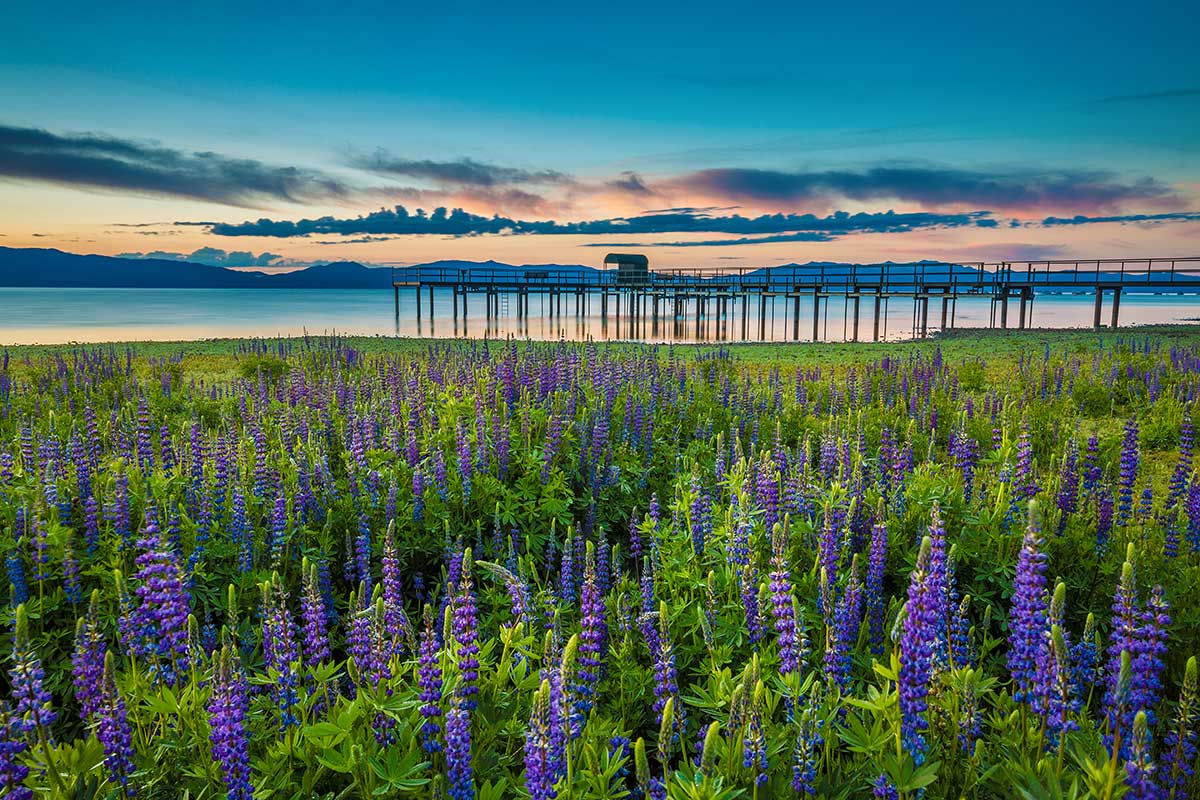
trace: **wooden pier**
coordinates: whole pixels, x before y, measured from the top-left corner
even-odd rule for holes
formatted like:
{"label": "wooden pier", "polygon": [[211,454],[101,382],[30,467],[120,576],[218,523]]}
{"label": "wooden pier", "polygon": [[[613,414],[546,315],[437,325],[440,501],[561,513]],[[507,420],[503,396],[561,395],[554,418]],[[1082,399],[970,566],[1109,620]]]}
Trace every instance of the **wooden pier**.
{"label": "wooden pier", "polygon": [[668,324],[676,336],[686,334],[693,323],[698,337],[702,326],[715,325],[718,338],[765,338],[768,313],[778,299],[791,302],[792,339],[801,340],[801,318],[810,317],[812,342],[821,340],[830,303],[843,302],[844,339],[857,342],[866,334],[875,342],[886,336],[887,310],[891,302],[912,302],[912,335],[923,338],[929,334],[931,303],[935,311],[934,329],[953,329],[957,303],[963,297],[990,298],[990,328],[1030,327],[1034,301],[1039,293],[1095,294],[1094,327],[1101,328],[1105,297],[1109,297],[1110,327],[1117,328],[1122,292],[1200,294],[1200,257],[1174,258],[952,263],[933,262],[795,266],[762,268],[688,268],[585,270],[577,269],[393,268],[395,315],[400,318],[400,291],[414,291],[418,323],[425,307],[433,324],[435,290],[451,292],[454,328],[461,312],[464,328],[472,305],[467,300],[482,297],[487,322],[514,315],[519,326],[530,317],[530,297],[539,297],[543,311],[553,320],[582,320],[598,309],[602,333],[612,324],[620,338],[634,339],[664,333]]}

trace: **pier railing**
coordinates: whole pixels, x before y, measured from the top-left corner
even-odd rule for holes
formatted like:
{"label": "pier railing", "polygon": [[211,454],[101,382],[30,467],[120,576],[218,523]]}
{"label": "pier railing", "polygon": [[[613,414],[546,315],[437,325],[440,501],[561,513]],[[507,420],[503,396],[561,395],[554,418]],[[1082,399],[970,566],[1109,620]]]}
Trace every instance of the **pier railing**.
{"label": "pier railing", "polygon": [[724,291],[780,292],[817,290],[834,293],[874,290],[905,294],[932,289],[971,294],[994,293],[1025,287],[1054,288],[1153,288],[1157,290],[1200,292],[1200,256],[1184,258],[1057,260],[998,262],[941,262],[793,265],[769,267],[711,267],[657,268],[634,280],[620,277],[616,270],[594,270],[585,268],[549,269],[446,268],[442,267],[392,268],[394,285],[450,287],[466,292],[627,290]]}

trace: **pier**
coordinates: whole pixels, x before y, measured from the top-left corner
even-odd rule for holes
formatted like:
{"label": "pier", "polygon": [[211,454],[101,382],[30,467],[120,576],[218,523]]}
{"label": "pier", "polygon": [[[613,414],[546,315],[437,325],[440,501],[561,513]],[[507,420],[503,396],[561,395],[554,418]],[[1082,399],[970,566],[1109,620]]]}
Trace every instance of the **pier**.
{"label": "pier", "polygon": [[537,296],[544,314],[563,321],[599,315],[601,329],[607,333],[611,324],[620,338],[636,339],[670,330],[677,335],[711,330],[715,338],[765,338],[768,314],[779,300],[791,305],[792,338],[826,339],[829,304],[842,303],[843,340],[877,341],[886,336],[887,310],[891,303],[912,303],[912,335],[923,339],[932,330],[953,329],[958,301],[966,296],[990,300],[989,327],[1025,329],[1032,324],[1033,304],[1040,293],[1094,294],[1094,328],[1102,327],[1107,306],[1109,327],[1118,327],[1122,293],[1200,294],[1200,257],[955,263],[933,262],[861,264],[822,264],[760,268],[738,267],[650,268],[644,256],[611,254],[605,260],[614,269],[397,268],[392,271],[395,312],[399,319],[401,291],[415,292],[417,321],[427,307],[430,324],[434,323],[434,291],[452,294],[452,322],[457,330],[459,314],[465,324],[469,314],[481,314],[488,321],[514,316],[519,324],[530,317],[530,299]]}

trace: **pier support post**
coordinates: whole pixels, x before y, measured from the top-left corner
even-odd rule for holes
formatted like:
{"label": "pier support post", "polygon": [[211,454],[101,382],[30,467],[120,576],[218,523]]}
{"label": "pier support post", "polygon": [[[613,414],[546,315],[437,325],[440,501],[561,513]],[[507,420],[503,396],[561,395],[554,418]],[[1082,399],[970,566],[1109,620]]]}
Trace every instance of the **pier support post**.
{"label": "pier support post", "polygon": [[813,333],[812,338],[813,342],[817,342],[819,338],[820,306],[820,295],[821,287],[817,285],[814,289],[813,320]]}
{"label": "pier support post", "polygon": [[928,317],[929,307],[929,296],[927,292],[920,300],[921,306],[920,337],[925,339],[927,336]]}
{"label": "pier support post", "polygon": [[399,308],[399,289],[398,285],[393,285],[394,293],[394,312],[397,319],[400,313]]}
{"label": "pier support post", "polygon": [[876,291],[874,302],[874,319],[873,340],[877,342],[880,336],[880,331],[881,309],[883,292],[882,287]]}
{"label": "pier support post", "polygon": [[941,300],[941,323],[940,330],[944,332],[947,328],[947,324],[949,307],[949,295],[944,293]]}
{"label": "pier support post", "polygon": [[416,300],[416,305],[417,321],[420,322],[421,318],[421,305],[422,301],[421,292],[421,285],[418,283],[415,290]]}
{"label": "pier support post", "polygon": [[793,339],[798,341],[800,337],[800,297],[799,293],[795,293],[793,299]]}
{"label": "pier support post", "polygon": [[1111,328],[1115,330],[1118,326],[1118,315],[1122,288],[1118,286],[1113,289],[1113,298],[1111,322]]}
{"label": "pier support post", "polygon": [[852,342],[858,342],[859,338],[860,306],[861,297],[856,286],[855,288],[855,294],[852,299],[853,305]]}
{"label": "pier support post", "polygon": [[1019,329],[1023,330],[1026,326],[1027,296],[1026,290],[1022,287],[1020,295],[1019,316]]}
{"label": "pier support post", "polygon": [[1007,329],[1008,309],[1008,304],[1009,296],[1007,286],[1002,289],[1003,293],[1001,297],[1001,328]]}
{"label": "pier support post", "polygon": [[431,324],[434,318],[434,287],[432,284],[428,287],[429,307],[429,315]]}
{"label": "pier support post", "polygon": [[1101,326],[1101,321],[1103,294],[1103,288],[1098,286],[1096,289],[1094,308],[1094,318],[1093,325],[1094,329],[1099,329]]}

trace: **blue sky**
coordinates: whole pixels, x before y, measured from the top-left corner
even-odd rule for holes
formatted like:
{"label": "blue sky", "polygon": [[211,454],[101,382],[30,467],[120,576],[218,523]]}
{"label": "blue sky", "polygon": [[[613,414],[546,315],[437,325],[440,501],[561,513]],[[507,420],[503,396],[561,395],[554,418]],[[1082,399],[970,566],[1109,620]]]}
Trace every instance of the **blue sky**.
{"label": "blue sky", "polygon": [[[5,15],[5,47],[0,50],[0,128],[23,142],[29,130],[54,136],[37,151],[0,152],[0,244],[47,244],[109,252],[213,247],[279,253],[298,260],[335,257],[384,262],[436,256],[578,261],[594,257],[584,246],[606,241],[572,234],[452,236],[384,231],[385,240],[361,242],[253,236],[234,242],[204,226],[177,226],[148,242],[116,227],[158,222],[298,221],[326,216],[349,220],[384,207],[448,207],[521,221],[625,219],[665,208],[705,208],[704,217],[850,213],[989,212],[1005,224],[965,231],[956,226],[857,232],[817,241],[670,248],[689,230],[654,233],[659,261],[728,258],[764,262],[929,251],[1032,252],[1067,256],[1124,255],[1123,250],[1178,256],[1200,251],[1196,221],[1188,218],[1034,227],[1045,216],[1143,217],[1200,211],[1200,66],[1191,39],[1200,22],[1196,3],[1141,4],[859,5],[567,4],[412,6],[397,3],[313,4],[117,4],[70,8],[20,2]],[[213,153],[225,160],[221,181],[243,161],[297,172],[339,191],[177,191],[174,177],[148,184],[102,178],[76,158],[80,134],[156,149],[155,170],[178,154]],[[494,168],[464,182],[455,164]],[[205,180],[211,171],[188,169],[181,180]],[[1005,189],[998,198],[981,189],[993,180]],[[1013,200],[1016,185],[1034,188]]]}

